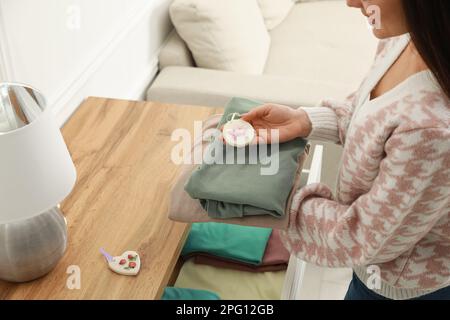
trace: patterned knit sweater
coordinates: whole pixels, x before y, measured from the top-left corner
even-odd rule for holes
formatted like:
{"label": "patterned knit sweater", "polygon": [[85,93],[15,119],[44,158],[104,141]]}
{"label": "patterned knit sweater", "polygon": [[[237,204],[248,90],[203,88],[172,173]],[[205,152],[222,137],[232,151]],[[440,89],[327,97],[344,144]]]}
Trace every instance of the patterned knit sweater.
{"label": "patterned knit sweater", "polygon": [[302,260],[326,267],[352,267],[359,278],[367,284],[373,268],[381,270],[381,286],[374,292],[392,299],[407,299],[417,297],[450,285],[450,103],[429,70],[414,75],[390,91],[370,101],[370,92],[407,46],[411,38],[409,34],[381,41],[373,67],[357,92],[349,97],[345,102],[324,101],[318,107],[304,108],[311,120],[313,129],[309,139],[332,141],[343,145],[344,150],[338,175],[336,198],[325,184],[315,184],[304,187],[296,195],[291,208],[289,227],[287,231],[281,233],[285,247]]}

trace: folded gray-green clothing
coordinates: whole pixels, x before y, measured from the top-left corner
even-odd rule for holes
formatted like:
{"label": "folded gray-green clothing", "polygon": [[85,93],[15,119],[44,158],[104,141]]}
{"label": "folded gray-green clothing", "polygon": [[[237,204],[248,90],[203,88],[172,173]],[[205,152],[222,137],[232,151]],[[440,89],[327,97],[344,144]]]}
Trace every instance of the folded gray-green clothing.
{"label": "folded gray-green clothing", "polygon": [[220,300],[220,297],[215,293],[210,291],[204,290],[192,289],[184,288],[166,287],[162,296],[162,300]]}
{"label": "folded gray-green clothing", "polygon": [[[215,160],[222,159],[224,163],[226,157],[233,155],[235,161],[230,165],[228,161],[224,164],[205,162],[194,170],[190,178],[185,185],[185,191],[193,198],[198,200],[211,218],[230,218],[260,215],[270,215],[280,218],[284,216],[289,197],[299,170],[301,157],[304,153],[307,141],[303,139],[297,139],[277,145],[245,147],[240,150],[223,144],[218,138],[210,143],[208,152],[213,155]],[[218,127],[230,120],[230,114],[235,113],[242,114],[263,103],[234,97],[227,105]],[[238,157],[238,153],[244,151],[245,148],[245,154]],[[263,155],[257,154],[260,150]],[[241,162],[237,164],[238,158]],[[266,174],[271,172],[276,174]]]}

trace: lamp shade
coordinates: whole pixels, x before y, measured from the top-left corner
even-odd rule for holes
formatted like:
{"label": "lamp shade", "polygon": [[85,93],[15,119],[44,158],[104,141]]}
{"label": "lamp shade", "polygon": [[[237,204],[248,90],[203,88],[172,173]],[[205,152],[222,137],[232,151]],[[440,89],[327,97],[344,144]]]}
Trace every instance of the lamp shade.
{"label": "lamp shade", "polygon": [[76,180],[76,171],[68,150],[66,146],[52,110],[45,107],[44,99],[40,93],[29,87],[16,84],[0,84],[0,220],[0,224],[13,222],[33,217],[49,210],[57,205],[71,192]]}

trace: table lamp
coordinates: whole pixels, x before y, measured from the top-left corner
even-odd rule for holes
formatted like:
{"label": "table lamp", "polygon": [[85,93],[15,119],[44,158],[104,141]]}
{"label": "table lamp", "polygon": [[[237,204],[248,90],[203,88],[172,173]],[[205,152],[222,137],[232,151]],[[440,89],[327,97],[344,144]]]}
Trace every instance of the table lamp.
{"label": "table lamp", "polygon": [[40,92],[26,85],[11,83],[0,83],[0,280],[16,282],[25,282],[41,277],[54,268],[66,250],[67,240],[67,232],[66,221],[59,208],[59,203],[71,192],[76,180],[76,171],[58,126],[52,110],[46,106],[44,98]]}

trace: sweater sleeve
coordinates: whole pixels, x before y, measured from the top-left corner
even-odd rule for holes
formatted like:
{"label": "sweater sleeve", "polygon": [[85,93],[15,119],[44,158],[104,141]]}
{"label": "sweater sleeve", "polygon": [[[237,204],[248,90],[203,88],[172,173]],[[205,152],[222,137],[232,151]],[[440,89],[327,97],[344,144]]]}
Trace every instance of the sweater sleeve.
{"label": "sweater sleeve", "polygon": [[344,144],[347,130],[355,107],[355,94],[351,94],[345,101],[340,102],[328,100],[324,100],[316,107],[301,107],[307,113],[312,125],[312,131],[308,138],[312,140],[327,141],[333,142],[339,144]]}
{"label": "sweater sleeve", "polygon": [[[427,234],[440,218],[447,214],[450,196],[450,136],[449,129],[437,128],[435,129],[420,129],[394,134],[389,138],[385,145],[386,156],[381,162],[378,174],[369,192],[358,197],[356,201],[348,205],[333,200],[332,193],[328,187],[322,184],[312,184],[301,189],[296,195],[291,209],[288,230],[280,233],[284,244],[289,251],[301,259],[318,265],[330,267],[347,267],[360,266],[391,261],[410,249]],[[362,177],[353,177],[356,181]]]}

